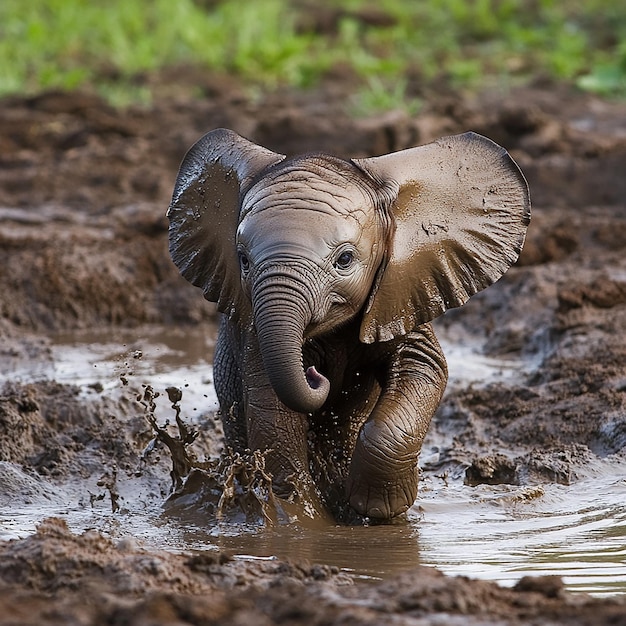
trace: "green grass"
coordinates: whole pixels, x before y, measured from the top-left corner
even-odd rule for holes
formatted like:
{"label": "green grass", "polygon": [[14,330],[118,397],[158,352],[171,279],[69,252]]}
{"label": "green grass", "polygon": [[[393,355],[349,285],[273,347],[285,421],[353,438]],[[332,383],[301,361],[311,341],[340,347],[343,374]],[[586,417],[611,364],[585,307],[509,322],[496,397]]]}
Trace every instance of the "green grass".
{"label": "green grass", "polygon": [[[576,84],[583,89],[614,97],[626,97],[626,3],[609,0],[438,0],[420,2],[416,0],[325,0],[257,0],[250,2],[227,0],[111,0],[102,2],[79,0],[1,0],[0,5],[0,95],[37,92],[52,88],[93,87],[117,104],[151,99],[149,81],[141,80],[165,67],[189,64],[240,77],[243,83],[260,90],[285,85],[304,88],[313,86],[336,66],[348,67],[361,82],[353,106],[359,113],[402,106],[413,110],[419,107],[419,94],[434,83],[460,89],[506,88],[540,77]],[[332,28],[320,32],[311,20],[320,5],[332,16]],[[386,19],[366,19],[374,10]]]}

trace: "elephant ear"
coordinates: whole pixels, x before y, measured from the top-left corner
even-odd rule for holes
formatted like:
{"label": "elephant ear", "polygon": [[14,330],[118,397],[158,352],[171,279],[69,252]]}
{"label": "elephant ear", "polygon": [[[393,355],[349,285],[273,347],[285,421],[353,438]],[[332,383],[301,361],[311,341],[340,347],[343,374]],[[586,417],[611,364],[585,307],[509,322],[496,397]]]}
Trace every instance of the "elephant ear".
{"label": "elephant ear", "polygon": [[206,299],[217,303],[219,311],[240,319],[250,307],[241,292],[240,271],[235,239],[238,225],[241,199],[255,177],[268,167],[284,159],[283,155],[277,154],[257,145],[226,129],[217,129],[206,134],[191,147],[181,164],[167,216],[169,220],[169,248],[172,259],[184,277],[194,285],[201,288]]}
{"label": "elephant ear", "polygon": [[472,295],[496,281],[517,259],[522,248],[530,216],[530,203],[528,187],[521,171],[505,149],[485,137],[472,132],[443,138],[431,144],[369,159],[355,160],[355,164],[376,180],[398,191],[391,208],[396,227],[391,237],[387,263],[366,307],[361,327],[361,340],[367,343],[389,340],[407,333],[417,326],[435,318],[448,309],[462,305]]}

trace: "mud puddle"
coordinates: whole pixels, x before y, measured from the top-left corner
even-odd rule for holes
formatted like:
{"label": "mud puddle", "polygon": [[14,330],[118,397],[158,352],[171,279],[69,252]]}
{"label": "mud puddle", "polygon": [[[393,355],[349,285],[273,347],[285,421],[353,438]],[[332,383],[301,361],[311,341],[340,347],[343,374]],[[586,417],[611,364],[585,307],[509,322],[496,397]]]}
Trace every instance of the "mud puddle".
{"label": "mud puddle", "polygon": [[[626,592],[626,468],[611,459],[598,460],[580,480],[570,485],[547,484],[538,486],[484,485],[473,487],[463,484],[462,475],[450,476],[425,469],[418,500],[404,521],[386,527],[304,527],[293,523],[273,528],[209,521],[202,517],[166,518],[161,509],[168,492],[163,482],[149,476],[119,475],[117,485],[122,504],[114,513],[108,500],[95,495],[103,491],[96,475],[61,485],[21,472],[19,467],[6,463],[0,469],[0,476],[23,494],[20,505],[0,512],[0,540],[28,536],[41,520],[52,515],[63,517],[75,533],[92,527],[114,538],[134,538],[149,546],[175,551],[224,549],[243,559],[284,558],[336,566],[364,581],[382,579],[419,564],[433,566],[448,574],[491,580],[510,587],[524,575],[552,574],[562,576],[567,589],[601,595]],[[173,385],[183,390],[181,415],[192,423],[205,418],[217,405],[211,378],[214,328],[179,331],[156,326],[127,331],[85,332],[56,336],[49,347],[49,358],[32,363],[14,362],[2,372],[6,380],[29,382],[45,379],[78,386],[84,398],[129,395],[146,384],[161,392],[157,414],[160,421],[173,417],[164,389]],[[493,359],[480,354],[480,341],[444,335],[440,336],[449,361],[450,388],[519,379],[535,366],[531,361]],[[426,467],[429,455],[436,454],[436,446],[427,440],[422,456]]]}
{"label": "mud puddle", "polygon": [[496,581],[505,586],[511,586],[524,575],[557,575],[562,577],[567,588],[572,591],[584,591],[597,595],[626,593],[626,468],[618,463],[608,463],[598,470],[598,475],[580,480],[569,486],[549,484],[538,487],[486,486],[470,487],[462,485],[423,491],[420,500],[419,538],[421,563],[436,566],[447,574],[462,575]]}
{"label": "mud puddle", "polygon": [[82,394],[89,395],[93,393],[115,393],[132,381],[151,385],[156,389],[164,389],[170,385],[177,385],[184,389],[184,408],[189,412],[216,410],[218,405],[212,382],[212,358],[214,346],[215,328],[203,326],[188,328],[184,331],[156,326],[139,329],[118,329],[88,330],[54,335],[49,346],[48,358],[32,361],[22,358],[17,358],[4,363],[0,375],[0,383],[10,380],[23,383],[49,380],[80,387]]}
{"label": "mud puddle", "polygon": [[604,478],[584,480],[571,487],[556,485],[528,488],[497,486],[436,486],[437,477],[425,477],[417,504],[410,510],[407,521],[392,526],[305,528],[290,526],[259,530],[225,527],[205,528],[199,519],[171,525],[170,546],[202,550],[212,546],[254,558],[282,558],[336,566],[362,580],[385,578],[418,565],[434,566],[449,575],[460,575],[492,581],[511,587],[523,576],[556,575],[562,577],[567,589],[600,596],[626,592],[626,505],[626,470],[608,476],[614,468],[607,468]]}

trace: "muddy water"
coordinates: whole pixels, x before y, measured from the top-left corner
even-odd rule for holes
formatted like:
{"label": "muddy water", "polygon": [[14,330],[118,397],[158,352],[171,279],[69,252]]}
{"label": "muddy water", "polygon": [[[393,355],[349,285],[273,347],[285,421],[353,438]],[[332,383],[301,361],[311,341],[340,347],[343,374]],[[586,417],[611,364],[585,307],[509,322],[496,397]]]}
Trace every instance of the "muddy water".
{"label": "muddy water", "polygon": [[113,395],[123,390],[124,383],[150,384],[156,389],[164,389],[169,385],[180,385],[184,391],[186,409],[194,413],[217,408],[217,400],[212,383],[212,365],[214,328],[202,328],[181,330],[158,327],[144,327],[139,330],[110,329],[98,331],[91,330],[60,334],[53,337],[48,357],[36,361],[16,359],[3,365],[0,381],[32,382],[38,380],[54,380],[61,383],[79,386],[83,394],[88,395],[95,391],[102,391]]}
{"label": "muddy water", "polygon": [[[450,574],[461,574],[511,585],[524,575],[561,574],[568,589],[601,595],[626,592],[626,467],[604,460],[589,468],[586,476],[569,486],[553,484],[530,487],[502,485],[469,487],[459,478],[424,472],[419,499],[403,522],[383,527],[306,527],[290,524],[271,529],[222,522],[209,524],[202,518],[173,519],[162,515],[163,487],[153,482],[121,477],[119,486],[124,506],[114,514],[108,504],[90,501],[89,495],[97,490],[93,478],[73,485],[53,485],[25,474],[9,464],[0,464],[0,477],[16,491],[29,494],[18,507],[0,512],[0,539],[27,536],[41,519],[54,514],[64,517],[74,532],[93,527],[116,538],[133,537],[148,545],[175,550],[227,550],[243,558],[269,559],[278,557],[337,565],[364,581],[385,577],[417,564],[433,565]],[[15,361],[2,371],[5,379],[25,381],[48,379],[79,386],[86,397],[126,394],[129,387],[148,384],[158,391],[173,385],[183,389],[182,414],[190,421],[216,407],[210,362],[213,345],[204,329],[185,333],[159,328],[146,328],[129,332],[72,334],[56,337],[50,348],[50,358],[37,364]],[[469,338],[441,337],[449,362],[451,387],[514,379],[535,366],[532,362],[491,359],[480,354],[480,341]],[[437,454],[437,440],[427,439],[422,458]],[[166,416],[169,408],[163,393],[158,410]]]}

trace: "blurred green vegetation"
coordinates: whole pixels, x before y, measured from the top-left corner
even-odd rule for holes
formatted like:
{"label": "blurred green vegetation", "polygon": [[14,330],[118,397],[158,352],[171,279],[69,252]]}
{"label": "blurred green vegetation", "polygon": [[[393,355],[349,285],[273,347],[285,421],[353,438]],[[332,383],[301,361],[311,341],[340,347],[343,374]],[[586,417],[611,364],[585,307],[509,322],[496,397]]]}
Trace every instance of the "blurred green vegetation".
{"label": "blurred green vegetation", "polygon": [[258,0],[251,2],[232,0],[110,0],[105,3],[83,0],[1,0],[0,5],[0,94],[32,93],[51,88],[72,89],[79,87],[93,87],[117,104],[150,100],[150,82],[144,78],[168,66],[193,65],[236,76],[249,86],[267,90],[282,85],[309,88],[338,67],[350,71],[360,85],[354,104],[358,111],[399,107],[418,108],[420,90],[435,84],[460,89],[506,88],[538,78],[566,82],[606,96],[626,97],[626,2],[603,0],[438,0],[423,2],[407,0]]}

